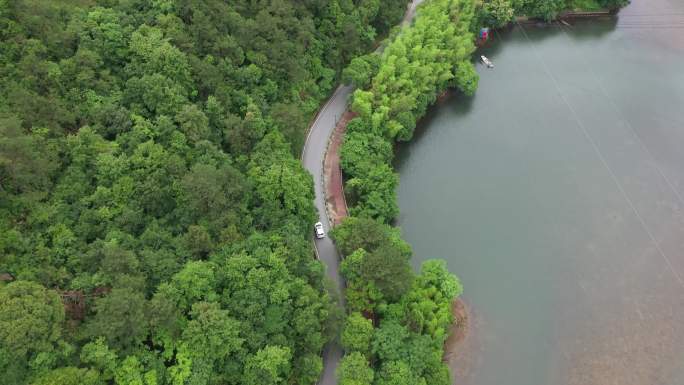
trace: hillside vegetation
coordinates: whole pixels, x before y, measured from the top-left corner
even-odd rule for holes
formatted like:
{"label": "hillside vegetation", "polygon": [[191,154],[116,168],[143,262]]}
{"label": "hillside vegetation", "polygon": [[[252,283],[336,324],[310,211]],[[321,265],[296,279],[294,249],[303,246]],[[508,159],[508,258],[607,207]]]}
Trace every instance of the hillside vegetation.
{"label": "hillside vegetation", "polygon": [[229,0],[99,0],[85,1],[18,0],[0,2],[0,272],[6,281],[0,289],[0,376],[3,384],[242,384],[314,384],[321,373],[321,348],[332,336],[335,309],[323,281],[323,266],[313,258],[310,237],[314,215],[312,179],[297,160],[308,122],[321,102],[333,89],[341,66],[360,53],[372,50],[376,40],[398,22],[405,10],[406,0]]}

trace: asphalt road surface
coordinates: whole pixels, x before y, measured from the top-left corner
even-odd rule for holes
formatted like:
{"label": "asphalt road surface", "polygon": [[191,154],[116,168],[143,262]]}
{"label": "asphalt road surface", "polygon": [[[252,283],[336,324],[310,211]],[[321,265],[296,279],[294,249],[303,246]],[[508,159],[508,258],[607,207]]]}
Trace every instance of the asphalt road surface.
{"label": "asphalt road surface", "polygon": [[[315,198],[314,203],[318,212],[319,220],[323,225],[327,233],[331,228],[325,209],[325,196],[323,182],[323,162],[328,140],[335,127],[337,119],[345,112],[348,98],[353,90],[353,86],[340,86],[319,113],[316,120],[312,126],[303,151],[302,161],[305,168],[313,175],[315,192]],[[315,239],[315,245],[319,258],[327,266],[327,275],[342,294],[344,284],[339,272],[339,266],[340,258],[331,238]],[[333,385],[337,383],[335,371],[343,353],[341,348],[337,342],[331,342],[326,348],[323,354],[324,369],[318,385]]]}

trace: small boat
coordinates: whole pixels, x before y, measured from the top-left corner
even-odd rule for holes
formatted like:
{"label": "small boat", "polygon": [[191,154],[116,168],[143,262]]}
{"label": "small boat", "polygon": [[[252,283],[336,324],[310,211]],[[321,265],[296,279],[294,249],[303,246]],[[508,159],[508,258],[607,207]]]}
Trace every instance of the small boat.
{"label": "small boat", "polygon": [[481,55],[481,62],[489,68],[494,68],[494,64],[492,63],[490,59],[483,55]]}

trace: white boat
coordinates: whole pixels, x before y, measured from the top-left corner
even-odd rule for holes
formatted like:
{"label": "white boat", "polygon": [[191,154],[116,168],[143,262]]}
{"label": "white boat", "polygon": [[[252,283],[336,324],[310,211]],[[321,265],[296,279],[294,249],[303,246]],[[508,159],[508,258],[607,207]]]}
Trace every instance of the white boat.
{"label": "white boat", "polygon": [[481,55],[481,62],[487,66],[489,68],[494,68],[494,64],[486,57],[487,56]]}

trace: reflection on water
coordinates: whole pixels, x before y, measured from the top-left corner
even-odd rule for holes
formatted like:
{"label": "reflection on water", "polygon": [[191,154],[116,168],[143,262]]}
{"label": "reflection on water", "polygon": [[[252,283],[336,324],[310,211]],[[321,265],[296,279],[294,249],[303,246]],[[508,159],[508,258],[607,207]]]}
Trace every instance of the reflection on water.
{"label": "reflection on water", "polygon": [[519,27],[493,35],[496,41],[484,50],[497,66],[493,71],[480,67],[481,83],[476,98],[450,96],[433,109],[417,130],[415,140],[399,149],[396,164],[401,175],[399,199],[402,212],[399,221],[406,237],[414,245],[416,265],[426,258],[443,257],[464,282],[466,298],[474,312],[474,328],[455,369],[458,384],[483,385],[613,384],[628,385],[684,385],[684,150],[684,2],[673,0],[635,0],[616,20],[584,22],[571,27]]}

